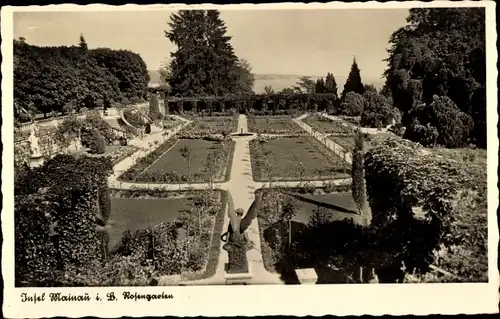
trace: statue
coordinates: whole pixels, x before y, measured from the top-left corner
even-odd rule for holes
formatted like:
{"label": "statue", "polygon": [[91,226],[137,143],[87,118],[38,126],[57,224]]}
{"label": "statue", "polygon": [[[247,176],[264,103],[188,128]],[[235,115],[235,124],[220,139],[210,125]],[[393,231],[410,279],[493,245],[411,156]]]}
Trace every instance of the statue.
{"label": "statue", "polygon": [[83,148],[82,144],[81,133],[81,129],[79,129],[78,132],[76,139],[76,140],[75,144],[76,150],[79,150]]}
{"label": "statue", "polygon": [[38,136],[37,138],[38,129],[34,123],[31,130],[31,133],[28,140],[30,144],[30,147],[31,157],[35,158],[40,157],[42,156],[40,152],[40,148],[39,141]]}
{"label": "statue", "polygon": [[260,205],[260,195],[252,204],[246,215],[242,218],[244,212],[241,208],[234,210],[231,196],[229,199],[229,209],[228,213],[230,220],[227,232],[221,236],[221,240],[225,242],[222,248],[228,252],[228,267],[227,272],[231,274],[244,273],[248,273],[249,271],[247,255],[246,256],[247,251],[253,248],[253,244],[249,239],[246,230],[251,223],[253,219],[257,217],[258,209]]}

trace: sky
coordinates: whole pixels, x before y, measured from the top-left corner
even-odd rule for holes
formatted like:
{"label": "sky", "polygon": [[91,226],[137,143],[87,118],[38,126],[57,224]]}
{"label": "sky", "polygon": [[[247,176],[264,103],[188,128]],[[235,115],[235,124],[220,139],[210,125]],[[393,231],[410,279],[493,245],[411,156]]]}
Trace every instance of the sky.
{"label": "sky", "polygon": [[[388,40],[393,31],[404,25],[408,13],[408,9],[349,9],[237,10],[221,10],[221,18],[225,21],[236,55],[249,61],[255,74],[325,75],[327,71],[342,76],[348,76],[353,57],[356,57],[362,76],[369,78],[380,78],[387,64],[383,61],[387,56]],[[90,48],[107,47],[114,49],[128,49],[141,55],[150,70],[157,70],[176,48],[164,35],[164,31],[168,29],[168,23],[171,10],[154,11],[36,12],[14,12],[14,38],[24,37],[29,44],[44,46],[76,45],[82,33]]]}

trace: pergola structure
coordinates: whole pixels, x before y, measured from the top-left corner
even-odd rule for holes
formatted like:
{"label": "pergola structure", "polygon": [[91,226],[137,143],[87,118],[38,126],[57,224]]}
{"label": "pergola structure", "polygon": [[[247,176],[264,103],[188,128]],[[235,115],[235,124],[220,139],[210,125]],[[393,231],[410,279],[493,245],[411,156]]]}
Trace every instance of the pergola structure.
{"label": "pergola structure", "polygon": [[205,111],[209,113],[216,112],[223,112],[230,109],[237,110],[241,113],[245,113],[251,110],[269,110],[275,112],[293,109],[314,110],[325,110],[330,108],[337,104],[338,100],[336,94],[326,93],[277,93],[273,94],[248,94],[236,95],[214,96],[197,96],[189,97],[165,96],[164,100],[165,104],[165,112],[168,113],[172,112],[179,113],[186,111],[198,112]]}

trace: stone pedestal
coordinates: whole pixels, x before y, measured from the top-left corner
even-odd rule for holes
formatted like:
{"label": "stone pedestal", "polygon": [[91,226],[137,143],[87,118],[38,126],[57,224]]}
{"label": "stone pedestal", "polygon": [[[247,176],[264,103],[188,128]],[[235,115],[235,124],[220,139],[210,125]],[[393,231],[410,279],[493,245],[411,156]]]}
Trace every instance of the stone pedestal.
{"label": "stone pedestal", "polygon": [[42,166],[44,161],[42,155],[32,155],[30,158],[30,167],[33,167],[31,168]]}
{"label": "stone pedestal", "polygon": [[306,284],[313,285],[317,283],[318,277],[316,272],[314,268],[307,268],[305,269],[296,269],[295,271],[301,285],[302,284]]}
{"label": "stone pedestal", "polygon": [[228,273],[227,270],[228,266],[226,263],[225,268],[226,270],[224,276],[226,286],[227,285],[243,285],[250,284],[251,280],[253,277],[253,275],[251,267],[251,263],[248,263],[248,272],[242,273]]}

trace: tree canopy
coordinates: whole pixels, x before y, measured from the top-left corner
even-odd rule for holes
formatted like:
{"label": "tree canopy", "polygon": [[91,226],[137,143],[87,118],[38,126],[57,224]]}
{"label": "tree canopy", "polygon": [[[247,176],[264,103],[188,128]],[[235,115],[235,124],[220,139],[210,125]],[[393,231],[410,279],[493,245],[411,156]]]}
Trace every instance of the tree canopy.
{"label": "tree canopy", "polygon": [[227,28],[218,10],[180,10],[179,12],[171,15],[169,25],[170,29],[164,35],[177,46],[177,50],[171,53],[171,58],[167,80],[171,88],[171,94],[175,96],[192,96],[209,95],[220,96],[244,92],[252,92],[253,84],[253,78],[250,66],[247,61],[238,59],[230,42],[231,37],[227,35]]}
{"label": "tree canopy", "polygon": [[122,102],[126,99],[144,99],[147,93],[147,84],[149,80],[145,63],[140,56],[129,51],[104,49],[89,50],[86,42],[82,34],[78,46],[41,47],[28,44],[24,39],[14,40],[14,101],[17,106],[31,111],[46,114],[73,108],[79,109],[83,107],[90,108],[101,107],[111,101]]}
{"label": "tree canopy", "polygon": [[386,78],[385,86],[383,91],[391,95],[395,105],[402,112],[403,124],[408,125],[414,122],[416,113],[411,111],[423,103],[430,104],[434,102],[434,96],[446,96],[452,100],[459,110],[471,116],[474,123],[474,128],[471,132],[471,139],[480,147],[486,147],[486,112],[485,89],[486,72],[485,55],[485,17],[484,8],[417,8],[411,9],[407,21],[407,25],[399,29],[392,34],[390,41],[391,46],[389,50],[388,66],[384,74]]}

